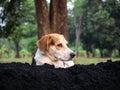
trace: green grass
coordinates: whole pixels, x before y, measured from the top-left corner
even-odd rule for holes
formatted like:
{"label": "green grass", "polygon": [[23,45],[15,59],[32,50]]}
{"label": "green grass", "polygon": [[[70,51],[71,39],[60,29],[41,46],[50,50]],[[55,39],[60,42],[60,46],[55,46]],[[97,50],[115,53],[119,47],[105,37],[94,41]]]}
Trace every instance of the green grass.
{"label": "green grass", "polygon": [[[86,58],[81,57],[79,58],[75,58],[74,60],[75,64],[82,64],[86,65],[91,64],[96,64],[101,62],[105,62],[111,58]],[[0,58],[0,63],[7,63],[16,62],[27,63],[31,64],[32,61],[32,57],[28,57],[30,58]],[[111,57],[112,61],[118,61],[119,60],[120,62],[120,58],[112,58]]]}
{"label": "green grass", "polygon": [[0,58],[0,63],[7,63],[16,62],[27,63],[31,64],[32,60],[32,57],[28,57],[30,58]]}
{"label": "green grass", "polygon": [[[110,60],[110,58],[75,58],[74,61],[74,63],[79,64],[86,64],[84,65],[91,64],[96,64],[102,62],[107,62],[107,60]],[[111,59],[114,63],[114,61],[120,61],[120,58],[111,58]]]}

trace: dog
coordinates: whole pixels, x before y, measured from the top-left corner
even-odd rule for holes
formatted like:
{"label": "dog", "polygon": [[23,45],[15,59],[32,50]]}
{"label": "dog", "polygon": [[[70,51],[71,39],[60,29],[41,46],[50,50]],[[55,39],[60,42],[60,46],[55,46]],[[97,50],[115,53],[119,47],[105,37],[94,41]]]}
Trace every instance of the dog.
{"label": "dog", "polygon": [[66,68],[70,67],[74,65],[74,61],[73,63],[72,58],[76,57],[75,56],[75,53],[69,48],[68,47],[68,43],[67,41],[62,34],[52,33],[51,34],[45,35],[41,37],[42,38],[38,40],[37,43],[36,42],[38,48],[32,61],[32,65],[40,65],[47,64],[54,65],[55,68]]}

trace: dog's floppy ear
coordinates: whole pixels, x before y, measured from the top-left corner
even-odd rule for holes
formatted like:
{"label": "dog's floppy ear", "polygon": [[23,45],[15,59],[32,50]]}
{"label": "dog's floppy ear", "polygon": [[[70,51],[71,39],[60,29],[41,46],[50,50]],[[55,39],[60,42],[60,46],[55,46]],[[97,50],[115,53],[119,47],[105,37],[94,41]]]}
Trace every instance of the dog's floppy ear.
{"label": "dog's floppy ear", "polygon": [[40,40],[38,40],[36,44],[37,44],[38,48],[43,52],[49,51],[48,50],[48,36],[47,35],[43,36]]}
{"label": "dog's floppy ear", "polygon": [[37,41],[37,45],[39,49],[45,53],[49,50],[49,46],[52,45],[56,44],[55,43],[55,41],[53,37],[49,35],[47,35],[43,36],[40,40]]}
{"label": "dog's floppy ear", "polygon": [[49,40],[50,38],[50,44],[53,45],[55,44],[55,40],[54,39],[50,37]]}

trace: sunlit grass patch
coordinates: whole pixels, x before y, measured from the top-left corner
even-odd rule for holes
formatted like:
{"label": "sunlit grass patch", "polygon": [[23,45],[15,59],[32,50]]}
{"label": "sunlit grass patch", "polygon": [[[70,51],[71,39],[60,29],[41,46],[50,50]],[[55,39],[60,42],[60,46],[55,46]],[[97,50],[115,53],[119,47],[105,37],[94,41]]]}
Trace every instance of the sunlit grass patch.
{"label": "sunlit grass patch", "polygon": [[32,60],[32,57],[28,57],[30,58],[0,58],[0,63],[7,63],[16,62],[27,63],[31,64]]}
{"label": "sunlit grass patch", "polygon": [[[86,65],[91,64],[96,64],[102,62],[106,62],[106,61],[111,59],[109,58],[90,58],[78,57],[80,58],[75,58],[74,61],[75,64],[82,64]],[[32,61],[32,57],[28,57],[26,58],[0,58],[0,63],[7,63],[16,62],[27,63],[31,64]],[[111,58],[112,61],[118,61],[119,60],[120,62],[120,58]]]}
{"label": "sunlit grass patch", "polygon": [[120,60],[120,58],[88,58],[78,57],[80,58],[75,58],[74,61],[75,64],[86,64],[84,65],[92,64],[96,64],[102,62],[107,62],[107,60],[117,61]]}

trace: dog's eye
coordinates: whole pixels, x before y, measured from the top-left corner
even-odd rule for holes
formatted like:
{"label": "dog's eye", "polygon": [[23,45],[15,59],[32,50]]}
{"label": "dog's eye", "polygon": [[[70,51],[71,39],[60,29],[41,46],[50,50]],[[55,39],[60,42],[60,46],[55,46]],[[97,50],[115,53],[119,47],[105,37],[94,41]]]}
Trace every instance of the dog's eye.
{"label": "dog's eye", "polygon": [[69,44],[65,44],[68,46],[69,48]]}
{"label": "dog's eye", "polygon": [[61,47],[63,46],[63,45],[61,43],[56,46]]}

